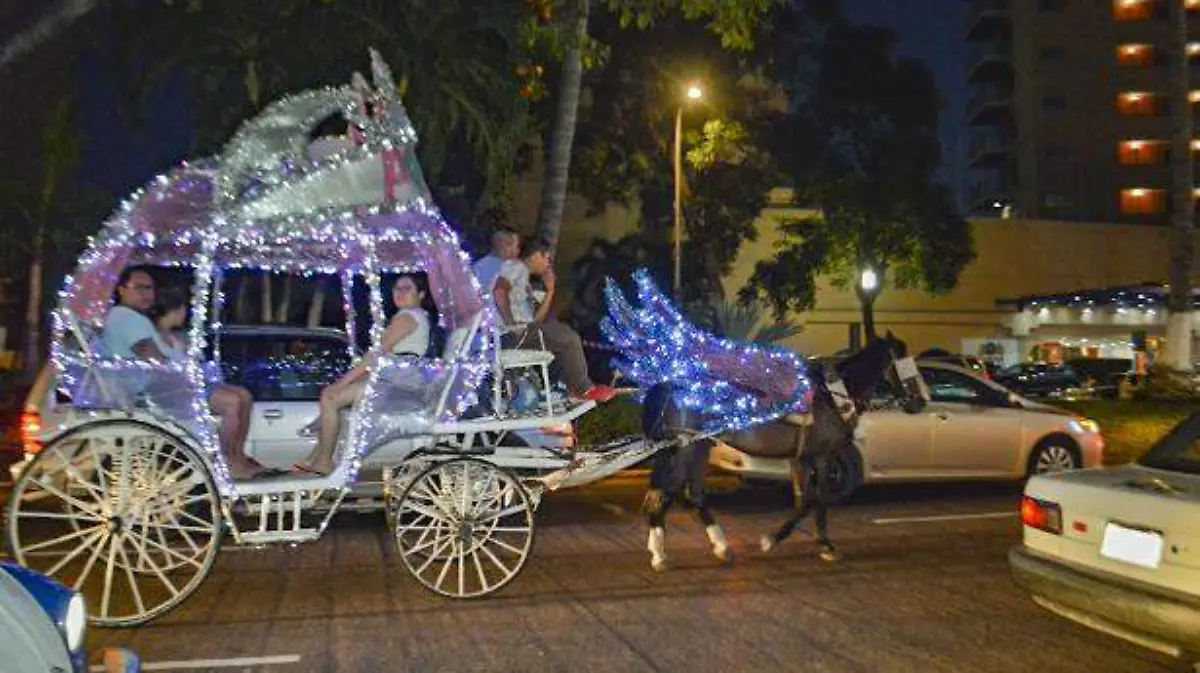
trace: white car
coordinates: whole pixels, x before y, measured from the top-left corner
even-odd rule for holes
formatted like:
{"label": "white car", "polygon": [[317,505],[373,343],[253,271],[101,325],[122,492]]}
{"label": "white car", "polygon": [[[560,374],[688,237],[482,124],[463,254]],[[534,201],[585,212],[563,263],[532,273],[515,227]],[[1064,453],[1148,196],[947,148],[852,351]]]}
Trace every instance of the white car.
{"label": "white car", "polygon": [[[315,438],[301,435],[301,430],[318,416],[320,390],[340,377],[350,366],[345,333],[337,329],[270,325],[239,326],[229,325],[221,328],[219,346],[223,380],[247,388],[254,398],[245,453],[269,467],[288,469],[305,458],[314,446]],[[545,451],[539,448],[566,449],[575,445],[575,429],[571,424],[531,431],[514,431],[475,440],[514,448],[506,453],[504,465],[517,470],[537,470],[545,461]],[[25,436],[26,463],[38,449],[38,441],[48,439],[64,414],[87,413],[49,404],[54,385],[47,366],[30,393],[21,423]],[[381,485],[371,479],[380,472],[368,456],[362,479],[350,494],[360,507],[372,509],[380,505],[376,500],[382,491]],[[24,462],[11,467],[13,480],[17,478]],[[530,447],[525,453],[519,447]]]}
{"label": "white car", "polygon": [[1200,664],[1200,412],[1186,418],[1137,462],[1108,469],[1086,470],[1032,477],[1026,485],[1020,509],[1023,526],[1023,543],[1010,550],[1009,561],[1014,578],[1040,606],[1086,626],[1168,654]]}
{"label": "white car", "polygon": [[[1020,397],[997,384],[978,378],[959,366],[920,360],[917,365],[930,391],[931,400],[923,411],[911,415],[900,408],[888,394],[879,393],[859,422],[855,443],[831,468],[831,496],[842,501],[863,483],[953,480],[1015,480],[1033,474],[1100,465],[1103,459],[1104,442],[1096,423],[1066,411]],[[737,448],[737,434],[720,440],[712,452],[709,464],[749,479],[790,480],[788,459],[750,456]]]}

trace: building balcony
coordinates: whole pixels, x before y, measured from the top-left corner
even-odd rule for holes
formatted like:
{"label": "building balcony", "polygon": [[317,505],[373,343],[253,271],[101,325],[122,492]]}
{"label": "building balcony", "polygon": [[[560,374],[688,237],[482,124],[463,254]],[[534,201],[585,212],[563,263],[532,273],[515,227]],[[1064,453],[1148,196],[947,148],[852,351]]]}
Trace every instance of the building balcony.
{"label": "building balcony", "polygon": [[998,167],[1003,165],[1011,160],[1013,149],[1012,140],[1000,137],[988,136],[973,138],[968,145],[967,160],[968,168],[986,169]]}
{"label": "building balcony", "polygon": [[967,107],[967,121],[969,125],[980,126],[993,126],[1012,120],[1012,95],[1010,91],[999,87],[988,87],[981,90],[972,97]]}
{"label": "building balcony", "polygon": [[972,0],[969,8],[965,29],[967,41],[989,41],[1011,34],[1010,9],[1008,0]]}
{"label": "building balcony", "polygon": [[999,81],[1012,81],[1013,73],[1013,57],[1011,44],[1007,42],[993,42],[980,45],[971,51],[967,79],[968,84],[978,84]]}

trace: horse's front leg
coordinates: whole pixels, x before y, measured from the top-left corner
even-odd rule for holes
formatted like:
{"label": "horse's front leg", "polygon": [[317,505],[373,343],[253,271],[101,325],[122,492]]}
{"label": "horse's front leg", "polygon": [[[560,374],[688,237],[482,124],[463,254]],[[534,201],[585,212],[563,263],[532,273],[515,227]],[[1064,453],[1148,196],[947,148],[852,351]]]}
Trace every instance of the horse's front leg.
{"label": "horse's front leg", "polygon": [[649,529],[647,544],[647,549],[651,556],[651,568],[657,572],[664,572],[670,568],[670,560],[665,547],[665,527],[666,515],[676,495],[663,490],[652,488],[647,494],[644,503]]}
{"label": "horse's front leg", "polygon": [[815,495],[813,502],[815,509],[815,515],[820,559],[830,562],[840,560],[841,556],[828,537],[828,523],[827,519],[828,511],[827,503],[829,498],[829,455],[824,455],[817,458],[814,465]]}
{"label": "horse's front leg", "polygon": [[810,484],[806,483],[809,479],[810,470],[803,459],[797,458],[791,461],[791,481],[793,496],[793,507],[791,516],[785,521],[775,533],[763,535],[760,539],[760,545],[763,552],[770,552],[791,535],[796,526],[800,524],[807,515],[810,507]]}

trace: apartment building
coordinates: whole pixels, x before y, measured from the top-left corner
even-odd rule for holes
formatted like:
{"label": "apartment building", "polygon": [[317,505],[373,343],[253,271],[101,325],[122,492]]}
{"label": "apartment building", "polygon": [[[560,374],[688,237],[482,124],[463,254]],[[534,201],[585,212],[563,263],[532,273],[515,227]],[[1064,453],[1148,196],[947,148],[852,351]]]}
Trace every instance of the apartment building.
{"label": "apartment building", "polygon": [[[972,91],[968,105],[968,198],[972,215],[995,216],[1011,213],[1030,218],[1155,224],[1168,221],[1170,107],[1181,103],[1167,96],[1172,33],[1166,2],[1184,2],[1198,41],[1187,49],[1193,66],[1200,61],[1200,0],[972,0],[964,35],[972,48],[967,78]],[[1200,104],[1200,76],[1192,76],[1196,86],[1186,105]],[[1200,152],[1200,140],[1194,140],[1192,152]]]}

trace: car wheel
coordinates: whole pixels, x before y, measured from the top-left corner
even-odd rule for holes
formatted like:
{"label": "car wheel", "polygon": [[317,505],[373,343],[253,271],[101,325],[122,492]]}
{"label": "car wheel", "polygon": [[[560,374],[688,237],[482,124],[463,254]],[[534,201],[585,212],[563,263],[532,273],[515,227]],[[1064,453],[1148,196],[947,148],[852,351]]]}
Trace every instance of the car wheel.
{"label": "car wheel", "polygon": [[1079,448],[1073,441],[1062,437],[1052,437],[1042,440],[1032,451],[1028,462],[1027,471],[1029,475],[1043,474],[1080,468],[1082,464]]}
{"label": "car wheel", "polygon": [[839,452],[830,458],[829,469],[827,478],[829,499],[828,504],[837,505],[847,502],[862,483],[862,465],[861,456],[857,449],[852,446]]}

